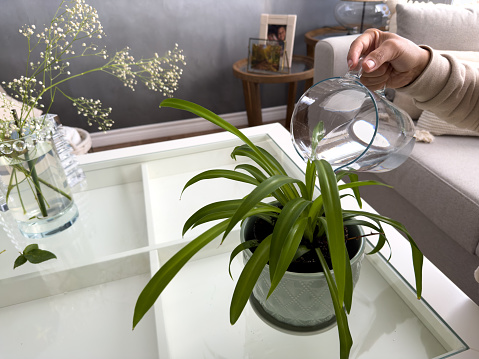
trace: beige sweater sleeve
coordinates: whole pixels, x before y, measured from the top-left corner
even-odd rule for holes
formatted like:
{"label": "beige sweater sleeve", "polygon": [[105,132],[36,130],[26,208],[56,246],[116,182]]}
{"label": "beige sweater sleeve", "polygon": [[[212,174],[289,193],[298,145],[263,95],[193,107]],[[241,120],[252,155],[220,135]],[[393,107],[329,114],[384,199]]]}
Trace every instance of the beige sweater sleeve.
{"label": "beige sweater sleeve", "polygon": [[430,48],[423,46],[431,52],[431,58],[429,64],[421,75],[412,84],[397,90],[413,97],[418,108],[431,111],[441,118],[459,127],[479,131],[479,69],[462,63],[453,57],[448,55],[442,55]]}

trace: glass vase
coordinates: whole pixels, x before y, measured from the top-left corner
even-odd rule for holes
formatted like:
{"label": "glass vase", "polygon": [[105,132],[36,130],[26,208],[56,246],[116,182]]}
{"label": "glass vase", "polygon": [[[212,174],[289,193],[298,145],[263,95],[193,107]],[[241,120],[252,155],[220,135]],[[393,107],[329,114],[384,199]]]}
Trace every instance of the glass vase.
{"label": "glass vase", "polygon": [[353,1],[339,1],[336,6],[334,16],[338,22],[352,33],[362,32],[369,28],[384,28],[387,24],[390,12],[386,4],[382,1],[370,1],[372,0],[360,1],[355,0]]}
{"label": "glass vase", "polygon": [[63,231],[74,223],[78,216],[78,211],[73,199],[70,187],[66,178],[65,173],[52,140],[47,138],[39,141],[33,136],[27,136],[21,138],[0,142],[0,173],[5,193],[5,197],[9,210],[18,224],[20,232],[27,238],[42,238]]}

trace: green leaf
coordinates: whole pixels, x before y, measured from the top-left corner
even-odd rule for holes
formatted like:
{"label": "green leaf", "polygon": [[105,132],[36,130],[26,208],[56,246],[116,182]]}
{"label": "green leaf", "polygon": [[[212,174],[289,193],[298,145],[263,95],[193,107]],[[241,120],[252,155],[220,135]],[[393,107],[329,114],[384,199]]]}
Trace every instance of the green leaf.
{"label": "green leaf", "polygon": [[348,252],[347,253],[347,249],[345,246],[346,255],[346,259],[347,263],[345,268],[346,270],[346,283],[351,283],[351,285],[346,285],[345,289],[344,306],[348,314],[350,313],[352,305],[353,293],[353,288],[354,290],[352,271],[351,264]]}
{"label": "green leaf", "polygon": [[398,230],[404,233],[410,244],[412,254],[416,285],[417,298],[420,299],[422,292],[422,277],[423,255],[415,242],[407,230],[404,225],[397,221],[390,218],[373,213],[362,211],[345,210],[344,213],[349,214],[356,216],[363,216],[369,218],[373,220],[382,222],[392,226]]}
{"label": "green leaf", "polygon": [[[169,107],[188,111],[206,119],[214,124],[238,137],[240,139],[257,155],[257,163],[262,165],[267,173],[271,175],[280,174],[285,174],[284,170],[277,160],[266,151],[256,146],[240,131],[234,126],[211,111],[197,104],[188,101],[171,98],[162,101],[159,107]],[[285,189],[289,198],[294,198],[294,187]]]}
{"label": "green leaf", "polygon": [[173,98],[169,98],[162,101],[159,107],[168,107],[188,111],[207,120],[225,130],[231,133],[237,137],[250,147],[262,160],[264,163],[268,163],[267,159],[259,149],[240,131],[234,126],[217,115],[211,111],[201,106],[191,102],[183,100]]}
{"label": "green leaf", "polygon": [[[380,251],[384,246],[387,243],[390,249],[390,253],[391,253],[391,249],[389,243],[389,242],[384,234],[384,231],[382,227],[380,222],[376,222],[377,226],[367,221],[354,219],[347,219],[349,220],[344,220],[344,224],[347,225],[356,225],[364,227],[368,227],[372,229],[377,233],[379,237],[378,241],[375,246],[371,251],[367,253],[367,255],[371,255],[376,253]],[[388,262],[391,256],[391,255],[390,256],[388,260]]]}
{"label": "green leaf", "polygon": [[162,101],[159,107],[169,107],[188,111],[202,117],[225,130],[233,134],[239,138],[251,147],[256,149],[256,146],[240,131],[234,126],[217,115],[211,111],[201,106],[191,102],[183,100],[173,98],[169,98]]}
{"label": "green leaf", "polygon": [[276,175],[269,178],[263,182],[258,186],[251,191],[251,193],[246,196],[240,206],[232,217],[227,229],[225,231],[224,238],[229,233],[240,220],[244,217],[246,213],[254,207],[263,199],[268,196],[277,189],[286,184],[291,183],[296,183],[300,181],[290,177],[282,175]]}
{"label": "green leaf", "polygon": [[297,250],[293,258],[293,261],[299,258],[308,252],[312,250],[304,245],[300,245]]}
{"label": "green leaf", "polygon": [[312,150],[311,156],[314,160],[316,154],[317,148],[321,140],[325,137],[326,133],[324,129],[324,123],[323,121],[319,121],[313,130],[311,142],[311,152]]}
{"label": "green leaf", "polygon": [[316,178],[316,173],[314,163],[313,163],[309,160],[308,160],[306,168],[305,179],[305,183],[307,191],[307,196],[304,198],[311,201],[313,200]]}
{"label": "green leaf", "polygon": [[[308,219],[305,216],[303,225],[301,226],[302,230],[301,236],[298,241],[294,234],[290,235],[291,230],[294,228],[296,223],[307,207],[312,203],[302,198],[296,198],[285,205],[280,214],[274,228],[272,235],[272,241],[270,251],[270,258],[269,262],[270,270],[271,282],[277,285],[291,262],[298,247]],[[299,228],[295,228],[296,232]],[[276,273],[278,268],[279,272]],[[274,288],[272,288],[271,293]]]}
{"label": "green leaf", "polygon": [[341,203],[335,174],[330,164],[324,160],[315,160],[315,164],[317,171],[323,203],[325,215],[325,220],[327,224],[327,232],[328,244],[338,290],[338,294],[341,306],[343,305],[346,285],[346,257],[344,239],[344,229]]}
{"label": "green leaf", "polygon": [[[358,204],[359,208],[362,208],[362,202],[360,194],[359,189],[358,187],[353,187],[353,192]],[[349,178],[351,183],[357,183],[359,180],[359,178],[357,174],[356,173],[346,172],[346,176],[347,174]]]}
{"label": "green leaf", "polygon": [[271,175],[280,174],[286,175],[287,174],[285,170],[278,160],[271,155],[268,151],[259,146],[256,146],[262,156],[258,156],[258,155],[252,148],[247,145],[236,146],[231,155],[235,160],[237,156],[244,156],[250,158],[263,168],[267,173]]}
{"label": "green leaf", "polygon": [[263,182],[266,178],[266,177],[262,171],[256,167],[252,165],[248,164],[240,164],[235,167],[235,170],[239,170],[240,169],[248,172],[259,182]]}
{"label": "green leaf", "polygon": [[339,190],[342,190],[350,188],[355,188],[363,186],[378,185],[387,187],[392,188],[392,187],[383,183],[377,181],[369,180],[367,181],[360,181],[342,184],[340,185],[338,185]]}
{"label": "green leaf", "polygon": [[[274,157],[261,147],[256,147],[263,155],[260,159],[251,149],[244,145],[236,147],[232,153],[232,157],[236,160],[236,156],[240,155],[245,156],[253,160],[259,165],[271,176],[280,174],[283,175],[287,175],[284,169],[278,161]],[[294,198],[299,196],[296,189],[290,183],[281,189],[284,191],[284,195],[287,199],[284,201],[279,200],[283,203]],[[278,198],[280,197],[278,194]]]}
{"label": "green leaf", "polygon": [[30,263],[35,264],[41,263],[52,259],[56,259],[57,257],[51,252],[44,250],[36,248],[28,250],[28,252],[24,251],[24,255],[25,257]]}
{"label": "green leaf", "polygon": [[317,254],[324,271],[325,278],[328,285],[329,289],[335,312],[340,342],[340,359],[348,359],[353,342],[351,334],[349,328],[347,315],[343,309],[342,302],[339,297],[338,290],[333,277],[330,270],[328,269],[328,265],[321,252],[320,249],[316,249]]}
{"label": "green leaf", "polygon": [[[320,194],[313,202],[311,207],[310,208],[308,217],[309,217],[311,222],[311,226],[309,226],[313,228],[317,225],[317,220],[323,212],[324,211],[323,204],[323,199],[321,195]],[[319,235],[322,235],[323,231],[321,229]]]}
{"label": "green leaf", "polygon": [[257,247],[260,243],[260,241],[256,240],[249,240],[242,243],[240,243],[232,252],[230,256],[229,265],[229,274],[232,279],[231,266],[231,264],[234,259],[238,254],[247,249],[254,248],[252,247]]}
{"label": "green leaf", "polygon": [[230,308],[230,322],[233,326],[239,318],[243,310],[263,269],[268,262],[272,235],[270,235],[264,239],[256,249],[253,254],[244,267],[236,285],[233,295]]}
{"label": "green leaf", "polygon": [[202,180],[224,178],[240,182],[242,182],[254,185],[258,185],[259,183],[255,178],[240,172],[229,170],[217,169],[219,170],[211,170],[205,171],[195,176],[189,180],[183,188],[182,193],[190,186]]}
{"label": "green leaf", "polygon": [[39,249],[38,244],[31,244],[24,248],[23,253],[15,260],[14,265],[14,269],[26,263],[27,261],[33,264],[38,264],[47,261],[51,259],[56,259],[57,257],[51,252],[45,250]]}
{"label": "green leaf", "polygon": [[26,247],[25,248],[23,252],[25,254],[31,251],[32,250],[38,249],[39,248],[38,244],[31,244]]}
{"label": "green leaf", "polygon": [[200,223],[204,217],[208,216],[213,213],[222,212],[235,211],[239,206],[243,200],[240,199],[236,200],[232,200],[220,201],[209,204],[203,207],[197,211],[192,215],[191,215],[185,223],[183,228],[182,235],[184,235],[189,229],[194,227]]}
{"label": "green leaf", "polygon": [[[274,275],[271,276],[271,286],[268,294],[268,298],[272,294],[280,282],[292,261],[295,257],[302,239],[308,222],[308,218],[304,216],[294,223],[294,224],[286,237],[281,253],[280,258],[278,259]],[[271,256],[270,258],[270,264],[271,262]],[[274,238],[273,241],[274,244]],[[271,271],[271,265],[270,268]]]}
{"label": "green leaf", "polygon": [[[203,223],[214,220],[231,217],[236,211],[244,200],[243,198],[238,200],[232,200],[220,201],[206,205],[193,214],[185,223],[183,230],[183,235],[191,228]],[[266,213],[271,214],[278,213],[281,211],[278,207],[260,202],[254,212],[255,214]]]}
{"label": "green leaf", "polygon": [[17,258],[14,263],[14,269],[26,263],[27,262],[27,258],[22,254],[18,257]]}
{"label": "green leaf", "polygon": [[144,288],[138,298],[135,306],[133,318],[133,329],[153,305],[159,296],[165,288],[187,262],[202,248],[220,235],[227,226],[229,221],[227,220],[219,223],[206,231],[190,242],[165,263],[150,280]]}

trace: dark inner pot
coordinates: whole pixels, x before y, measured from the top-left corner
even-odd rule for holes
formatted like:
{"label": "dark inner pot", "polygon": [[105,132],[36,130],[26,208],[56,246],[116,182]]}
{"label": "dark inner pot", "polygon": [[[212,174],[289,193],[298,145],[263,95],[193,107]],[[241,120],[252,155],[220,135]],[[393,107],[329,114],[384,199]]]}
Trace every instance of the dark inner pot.
{"label": "dark inner pot", "polygon": [[[327,262],[330,269],[332,268],[327,240],[325,235],[321,236],[315,236],[312,243],[303,238],[300,244],[305,246],[311,250],[301,256],[290,264],[287,271],[299,273],[311,273],[322,272],[323,270],[314,248],[320,248]],[[262,241],[273,232],[274,225],[259,217],[252,217],[244,230],[245,241],[252,240]],[[351,260],[359,250],[361,243],[360,239],[361,233],[357,226],[344,226],[346,247]],[[254,253],[255,247],[249,249]]]}

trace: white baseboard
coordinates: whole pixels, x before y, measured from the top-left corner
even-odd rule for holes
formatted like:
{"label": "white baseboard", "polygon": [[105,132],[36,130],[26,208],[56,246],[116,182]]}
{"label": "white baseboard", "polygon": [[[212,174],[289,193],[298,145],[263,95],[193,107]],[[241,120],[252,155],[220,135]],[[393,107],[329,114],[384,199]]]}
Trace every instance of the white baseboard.
{"label": "white baseboard", "polygon": [[[187,133],[192,133],[215,130],[217,126],[201,118],[188,119],[169,122],[110,130],[106,132],[96,132],[91,134],[93,148],[120,144],[122,143],[138,141],[164,137],[176,136]],[[263,124],[280,121],[285,118],[286,110],[286,106],[280,106],[267,108],[262,110]],[[233,125],[237,127],[248,126],[246,111],[219,115]]]}

